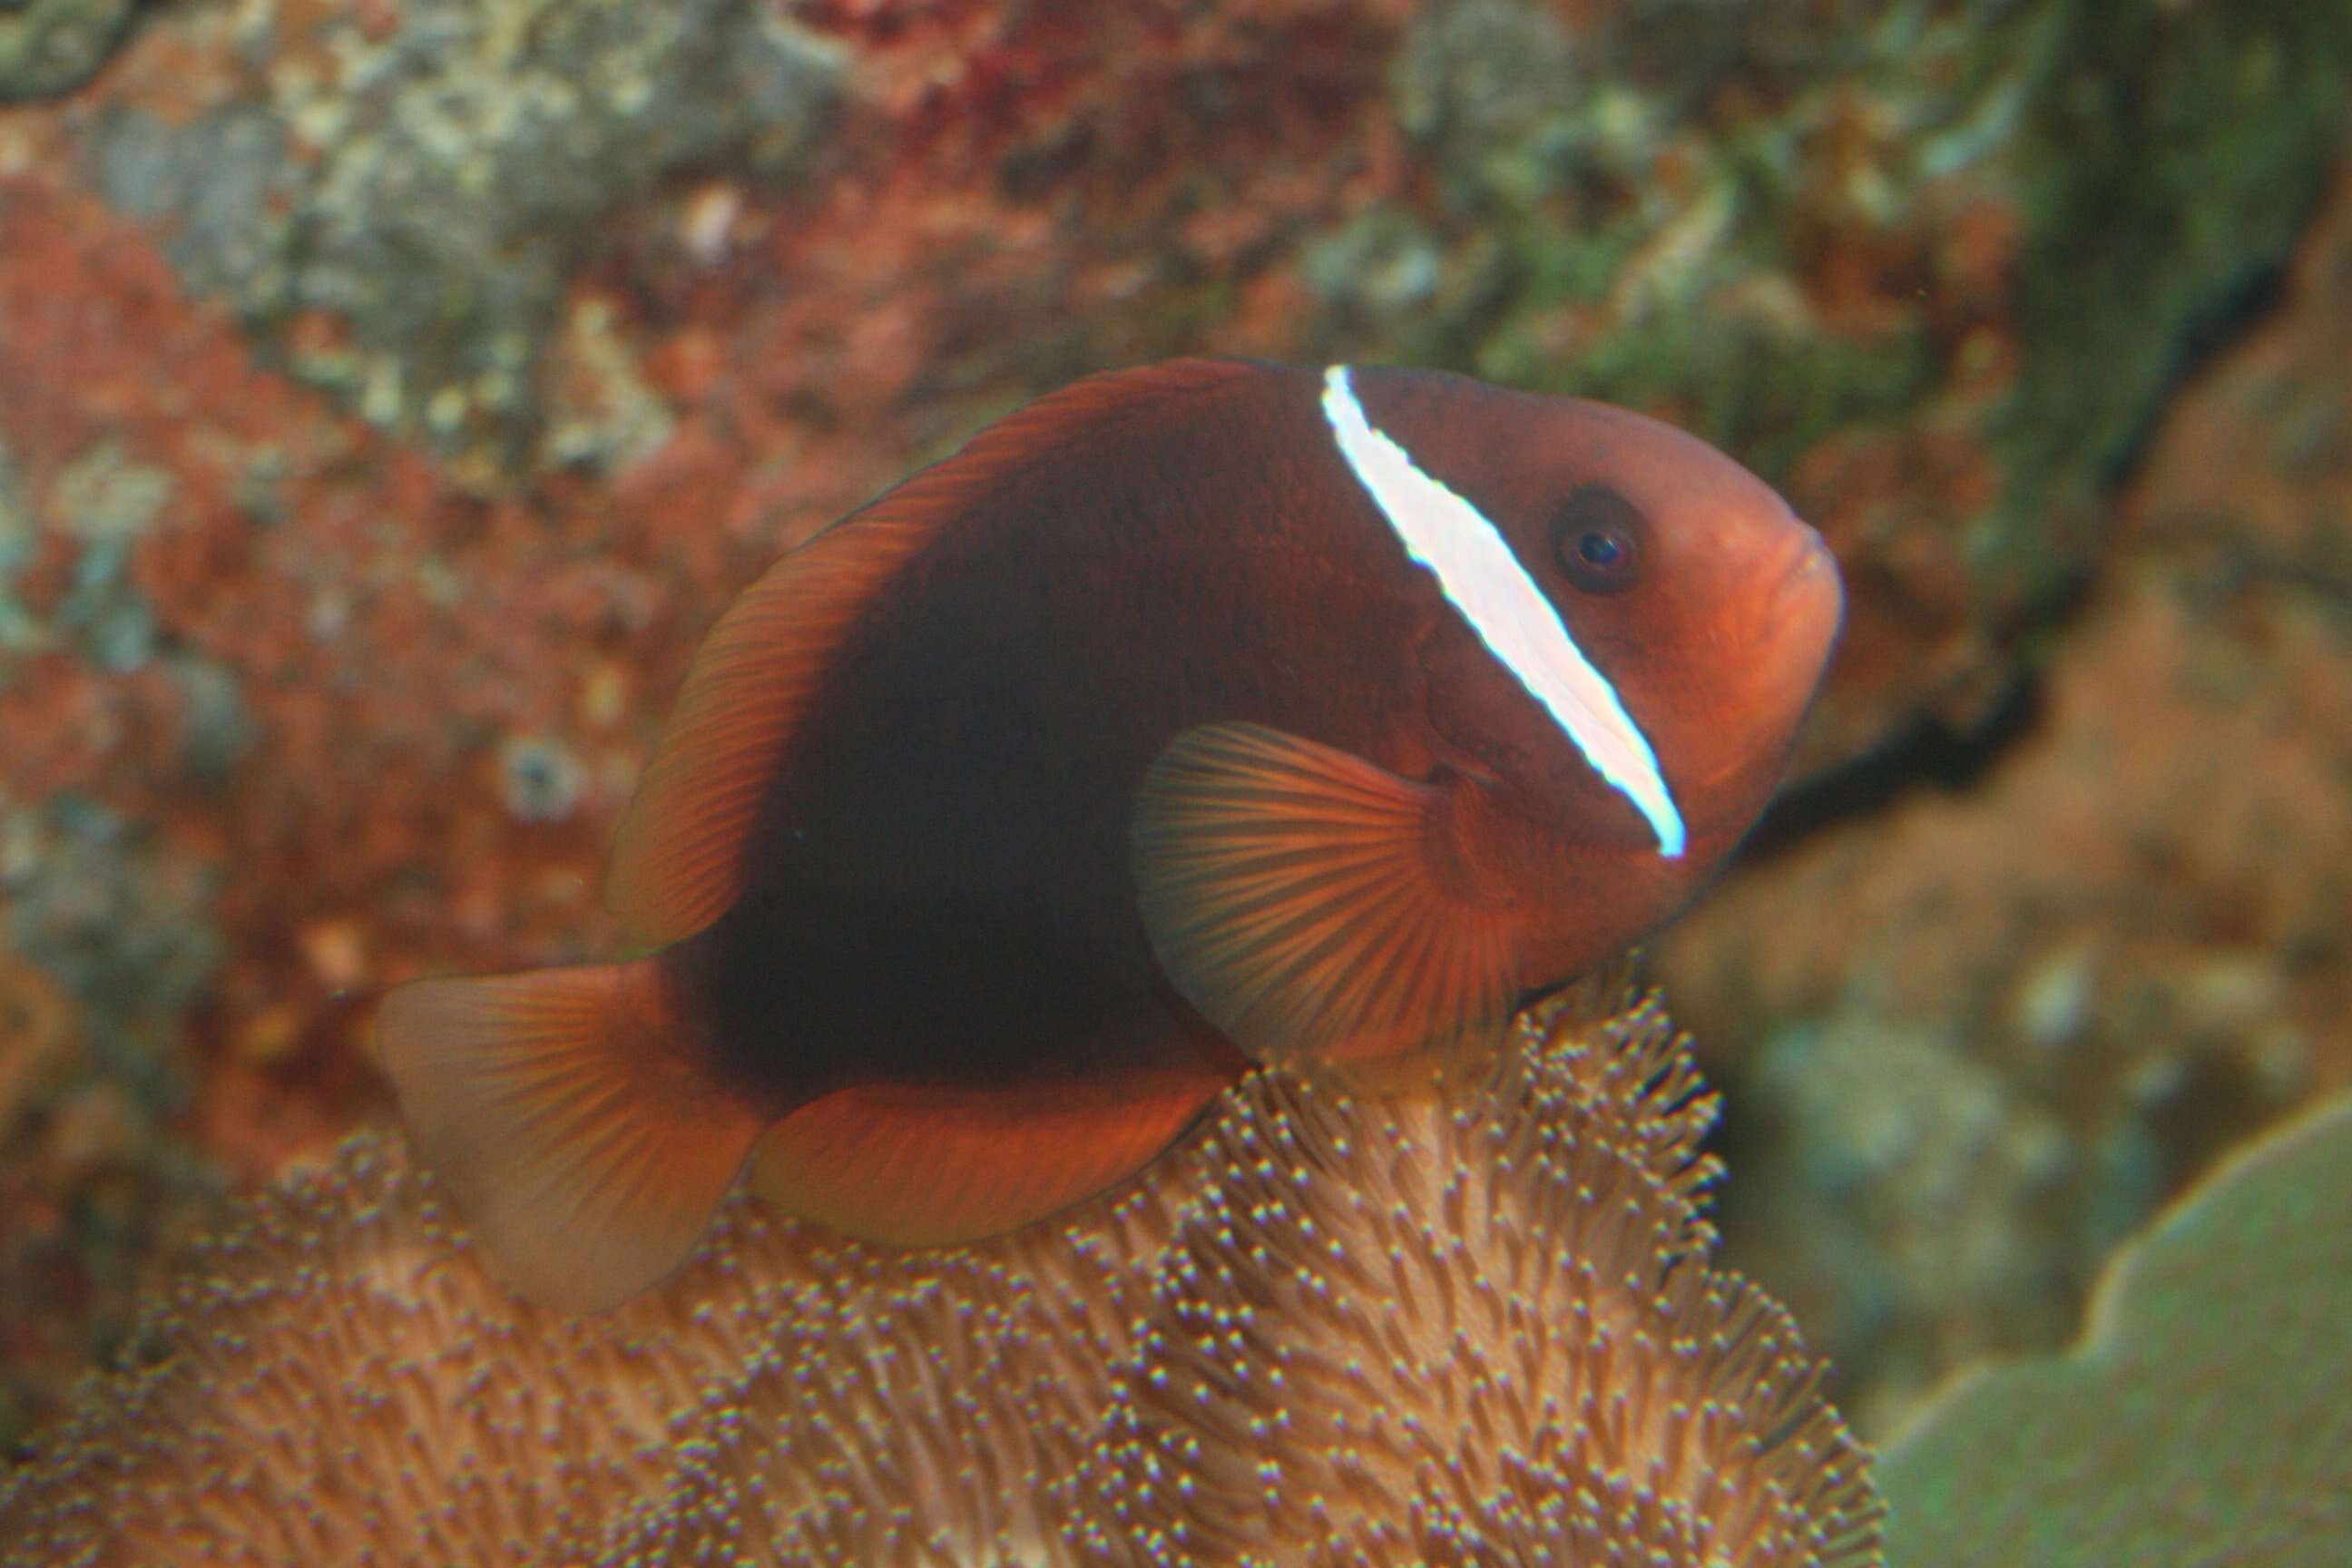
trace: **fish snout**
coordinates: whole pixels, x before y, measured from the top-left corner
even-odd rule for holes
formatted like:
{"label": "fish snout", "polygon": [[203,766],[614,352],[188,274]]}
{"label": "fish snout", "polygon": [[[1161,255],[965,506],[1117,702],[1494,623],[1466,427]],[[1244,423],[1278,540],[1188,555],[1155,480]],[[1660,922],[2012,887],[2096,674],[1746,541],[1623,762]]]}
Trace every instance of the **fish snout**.
{"label": "fish snout", "polygon": [[1843,618],[1843,596],[1842,581],[1834,556],[1818,531],[1800,521],[1795,524],[1796,537],[1784,552],[1772,598],[1774,613],[1770,619],[1775,631],[1788,626],[1793,622],[1811,627],[1823,626],[1832,634]]}
{"label": "fish snout", "polygon": [[1825,573],[1833,578],[1836,574],[1835,561],[1821,533],[1811,525],[1794,521],[1790,531],[1793,536],[1783,548],[1781,579],[1784,588],[1809,577]]}
{"label": "fish snout", "polygon": [[1844,595],[1836,560],[1818,531],[1800,521],[1794,525],[1794,537],[1783,549],[1768,580],[1770,585],[1763,596],[1765,613],[1757,637],[1757,672],[1783,701],[1790,697],[1801,707],[1820,679],[1843,624]]}

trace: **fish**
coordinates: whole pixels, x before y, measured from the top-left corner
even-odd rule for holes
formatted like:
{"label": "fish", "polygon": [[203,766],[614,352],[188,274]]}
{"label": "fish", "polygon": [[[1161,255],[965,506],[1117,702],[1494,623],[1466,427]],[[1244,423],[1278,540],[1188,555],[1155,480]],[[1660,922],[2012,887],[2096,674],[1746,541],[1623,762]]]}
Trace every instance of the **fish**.
{"label": "fish", "polygon": [[380,1006],[377,1049],[414,1140],[512,1287],[562,1310],[599,1311],[646,1289],[681,1264],[740,1178],[781,1211],[889,1245],[940,1246],[1016,1228],[1114,1185],[1171,1145],[1220,1092],[1258,1064],[1366,1074],[1496,1048],[1517,1006],[1626,952],[1714,878],[1772,795],[1840,630],[1843,589],[1825,544],[1764,481],[1695,437],[1632,411],[1417,370],[1190,359],[1090,377],[1033,403],[784,555],[726,609],[702,645],[616,832],[604,894],[633,954],[609,963],[407,983]]}

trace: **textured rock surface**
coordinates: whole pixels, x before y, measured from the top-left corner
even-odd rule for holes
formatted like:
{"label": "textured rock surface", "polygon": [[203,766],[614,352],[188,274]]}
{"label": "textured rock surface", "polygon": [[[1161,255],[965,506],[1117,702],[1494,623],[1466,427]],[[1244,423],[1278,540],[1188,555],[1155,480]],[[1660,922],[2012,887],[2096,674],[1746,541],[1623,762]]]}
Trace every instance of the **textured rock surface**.
{"label": "textured rock surface", "polygon": [[1984,1349],[2052,1343],[2112,1243],[2221,1148],[2309,1097],[2352,1082],[2352,185],[2344,186],[2300,257],[2274,320],[2209,370],[2172,410],[2126,501],[2125,549],[2084,612],[2055,645],[2035,718],[2020,741],[1964,790],[1910,797],[1755,868],[1663,943],[1661,969],[1687,1016],[1725,1047],[1736,1135],[1757,1230],[1737,1227],[1738,1261],[1783,1292],[1843,1366],[1883,1386],[1888,1405],[1857,1412],[1875,1430],[1901,1399]]}
{"label": "textured rock surface", "polygon": [[[91,184],[114,209],[165,233],[164,253],[190,292],[229,300],[264,353],[376,425],[396,429],[453,458],[453,475],[487,481],[522,457],[521,444],[544,434],[539,375],[575,275],[614,240],[614,227],[684,171],[720,164],[753,181],[785,178],[825,129],[838,54],[749,0],[691,0],[653,7],[612,0],[410,0],[390,10],[280,8],[265,25],[243,16],[231,25],[265,68],[248,71],[189,121],[132,94],[101,113],[83,142]],[[597,454],[567,445],[556,456],[577,461]]]}

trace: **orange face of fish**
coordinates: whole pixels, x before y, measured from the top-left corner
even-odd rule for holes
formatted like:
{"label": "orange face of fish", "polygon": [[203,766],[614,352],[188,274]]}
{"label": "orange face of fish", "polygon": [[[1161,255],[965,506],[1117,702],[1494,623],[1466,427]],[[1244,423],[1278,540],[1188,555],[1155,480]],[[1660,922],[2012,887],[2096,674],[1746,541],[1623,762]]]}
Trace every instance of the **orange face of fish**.
{"label": "orange face of fish", "polygon": [[1052,1212],[1133,1172],[1251,1060],[1390,1061],[1486,1043],[1528,990],[1564,981],[1636,942],[1700,888],[1762,809],[1835,635],[1842,601],[1826,552],[1768,488],[1702,443],[1633,414],[1413,373],[1188,362],[1084,382],[1020,413],[782,560],[714,628],[620,830],[608,897],[651,955],[625,964],[406,986],[385,1003],[382,1050],[417,1139],[514,1280],[536,1298],[577,1308],[610,1304],[673,1268],[751,1153],[758,1188],[787,1210],[885,1240],[933,1243],[989,1233]]}
{"label": "orange face of fish", "polygon": [[1836,569],[1819,535],[1795,517],[1779,495],[1743,469],[1718,461],[1696,439],[1622,411],[1576,405],[1585,427],[1623,426],[1647,458],[1603,460],[1600,474],[1573,489],[1550,521],[1544,542],[1565,584],[1563,616],[1595,665],[1608,672],[1629,715],[1636,715],[1685,826],[1688,856],[1705,860],[1745,834],[1766,801],[1817,684],[1842,620],[1843,596]]}
{"label": "orange face of fish", "polygon": [[1825,546],[1769,487],[1687,434],[1622,409],[1379,371],[1327,377],[1325,405],[1349,469],[1448,604],[1419,643],[1437,761],[1482,784],[1457,810],[1468,879],[1507,888],[1526,909],[1519,980],[1529,988],[1580,973],[1630,944],[1701,887],[1762,811],[1819,679],[1842,620],[1842,588]]}

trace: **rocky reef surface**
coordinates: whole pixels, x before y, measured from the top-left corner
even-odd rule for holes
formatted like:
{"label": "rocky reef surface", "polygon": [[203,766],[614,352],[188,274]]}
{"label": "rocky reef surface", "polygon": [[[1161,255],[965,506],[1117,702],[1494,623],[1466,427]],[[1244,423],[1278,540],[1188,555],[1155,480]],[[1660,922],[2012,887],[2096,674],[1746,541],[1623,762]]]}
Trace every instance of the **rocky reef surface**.
{"label": "rocky reef surface", "polygon": [[2326,5],[1762,0],[1261,0],[1076,7],[947,0],[19,0],[0,9],[0,1445],[13,1445],[127,1329],[134,1287],[219,1199],[383,1109],[362,1033],[374,992],[416,973],[562,960],[612,940],[594,897],[604,842],[700,629],[774,553],[1015,403],[1087,370],[1182,351],[1417,362],[1633,403],[1697,427],[1779,482],[1839,549],[1854,613],[1791,800],[1750,865],[1664,947],[1663,969],[1718,1059],[1742,1171],[1727,1240],[1848,1370],[1849,1407],[1872,1427],[1956,1361],[2063,1334],[2102,1251],[2233,1139],[2352,1074],[2344,899],[2352,564],[2352,197],[2344,187],[2352,13]]}
{"label": "rocky reef surface", "polygon": [[2352,180],[2343,180],[2259,326],[2178,396],[2116,507],[2114,557],[2080,612],[2056,631],[2015,742],[1856,819],[1764,858],[1662,942],[1659,967],[1685,1015],[1717,1035],[1744,1174],[1733,1255],[1784,1291],[1844,1365],[1877,1385],[1866,1425],[1974,1355],[2042,1344],[2067,1321],[2109,1247],[2224,1149],[2310,1098],[2352,1079]]}

